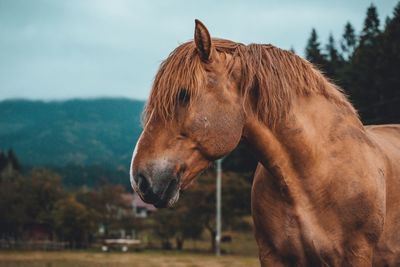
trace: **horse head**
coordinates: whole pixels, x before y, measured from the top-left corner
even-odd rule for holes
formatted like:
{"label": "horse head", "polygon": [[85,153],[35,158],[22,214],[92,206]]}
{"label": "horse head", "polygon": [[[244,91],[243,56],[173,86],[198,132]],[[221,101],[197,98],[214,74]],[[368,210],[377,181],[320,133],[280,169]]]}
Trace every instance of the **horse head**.
{"label": "horse head", "polygon": [[153,204],[157,207],[173,206],[178,199],[180,190],[184,189],[203,171],[208,168],[213,161],[230,153],[238,144],[241,138],[244,122],[244,109],[239,92],[237,69],[238,65],[231,55],[218,51],[215,47],[207,29],[200,21],[196,20],[194,40],[183,44],[174,50],[171,54],[162,64],[156,76],[150,96],[144,114],[144,129],[136,145],[132,158],[130,175],[132,187],[145,202]]}

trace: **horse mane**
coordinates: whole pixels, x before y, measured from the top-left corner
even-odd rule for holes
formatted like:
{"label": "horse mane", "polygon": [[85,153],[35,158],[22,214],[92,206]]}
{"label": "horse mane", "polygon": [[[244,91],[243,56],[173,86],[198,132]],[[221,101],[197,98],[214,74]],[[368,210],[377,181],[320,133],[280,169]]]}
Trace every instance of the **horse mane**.
{"label": "horse mane", "polygon": [[[260,120],[272,128],[289,113],[294,97],[299,96],[306,96],[318,94],[324,96],[346,112],[359,116],[340,88],[332,83],[315,67],[311,63],[288,51],[277,48],[271,45],[261,44],[254,44],[246,45],[223,39],[213,39],[213,46],[219,52],[230,54],[234,57],[238,57],[241,63],[241,74],[240,89],[244,99],[243,104],[247,101],[251,101],[251,107]],[[206,72],[198,54],[194,41],[189,41],[177,47],[161,65],[155,78],[149,99],[144,110],[143,119],[144,124],[152,114],[164,121],[168,121],[174,119],[179,101],[179,95],[183,88],[190,97],[189,106],[199,96],[203,87],[207,81]]]}

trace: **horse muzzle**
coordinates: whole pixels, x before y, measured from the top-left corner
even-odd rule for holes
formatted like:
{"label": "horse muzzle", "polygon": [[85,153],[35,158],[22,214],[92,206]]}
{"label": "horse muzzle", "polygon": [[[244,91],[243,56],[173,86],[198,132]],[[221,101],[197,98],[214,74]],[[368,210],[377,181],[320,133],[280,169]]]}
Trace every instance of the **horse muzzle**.
{"label": "horse muzzle", "polygon": [[159,172],[155,175],[150,176],[146,172],[138,170],[139,171],[131,173],[131,181],[133,189],[136,191],[144,202],[151,204],[158,208],[172,207],[177,201],[179,197],[180,184],[179,183],[179,178],[173,175],[168,172]]}

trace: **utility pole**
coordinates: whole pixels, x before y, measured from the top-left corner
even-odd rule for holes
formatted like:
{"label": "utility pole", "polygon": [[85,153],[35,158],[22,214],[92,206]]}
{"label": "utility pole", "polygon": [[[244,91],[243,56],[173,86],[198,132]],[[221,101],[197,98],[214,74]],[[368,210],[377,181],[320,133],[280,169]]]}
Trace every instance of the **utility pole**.
{"label": "utility pole", "polygon": [[216,234],[215,238],[216,244],[216,256],[220,256],[221,254],[221,246],[220,248],[221,242],[221,180],[222,166],[221,168],[222,159],[218,159],[216,163],[217,163],[217,171],[216,192]]}

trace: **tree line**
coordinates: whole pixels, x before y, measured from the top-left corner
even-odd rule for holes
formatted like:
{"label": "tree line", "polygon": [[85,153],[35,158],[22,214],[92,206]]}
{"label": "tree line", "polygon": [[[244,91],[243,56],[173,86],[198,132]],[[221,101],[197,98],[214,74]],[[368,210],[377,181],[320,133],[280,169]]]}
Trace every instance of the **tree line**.
{"label": "tree line", "polygon": [[[116,185],[104,185],[98,188],[92,189],[83,188],[74,192],[67,192],[63,187],[61,178],[57,173],[41,168],[36,168],[25,174],[15,170],[11,172],[0,170],[0,239],[10,241],[49,240],[54,241],[67,242],[70,248],[78,248],[87,247],[98,238],[109,237],[114,229],[125,229],[129,230],[135,228],[135,221],[131,213],[120,213],[129,209],[121,196],[126,192],[123,187]],[[105,229],[105,233],[100,235],[98,231],[100,226]]]}
{"label": "tree line", "polygon": [[[66,189],[62,182],[62,177],[56,172],[42,168],[34,168],[26,172],[21,172],[21,166],[13,151],[6,153],[0,152],[0,239],[10,241],[48,240],[60,242],[67,242],[69,248],[85,248],[108,238],[121,238],[121,230],[129,236],[148,241],[144,246],[159,247],[166,249],[183,249],[184,241],[188,239],[198,240],[208,236],[210,243],[210,250],[215,248],[215,175],[214,170],[210,170],[197,180],[197,184],[181,194],[181,198],[177,205],[174,209],[165,209],[159,210],[147,218],[136,217],[133,211],[132,203],[123,197],[132,194],[131,189],[127,189],[120,185],[104,184],[91,188],[84,186],[78,189]],[[251,226],[244,220],[250,213],[250,191],[249,174],[241,174],[229,172],[223,174],[223,213],[224,229],[243,230],[250,231]]]}
{"label": "tree line", "polygon": [[[400,1],[395,7],[392,15],[386,19],[382,27],[377,9],[373,4],[368,7],[361,32],[357,33],[353,25],[349,21],[345,25],[341,36],[337,41],[331,33],[326,44],[321,44],[316,30],[312,28],[305,50],[305,57],[316,66],[333,82],[341,87],[357,110],[364,124],[400,123],[400,118]],[[252,172],[256,168],[257,162],[247,145],[242,142],[223,162],[223,169],[238,172]]]}
{"label": "tree line", "polygon": [[312,29],[305,51],[305,55],[308,60],[316,65],[334,82],[343,88],[358,111],[363,122],[367,124],[394,123],[400,121],[400,77],[399,73],[400,67],[400,1],[394,9],[392,16],[387,17],[383,26],[379,18],[377,8],[372,4],[368,7],[361,32],[357,33],[350,22],[346,22],[341,39],[337,42],[331,33],[324,47],[320,44],[316,29]]}

